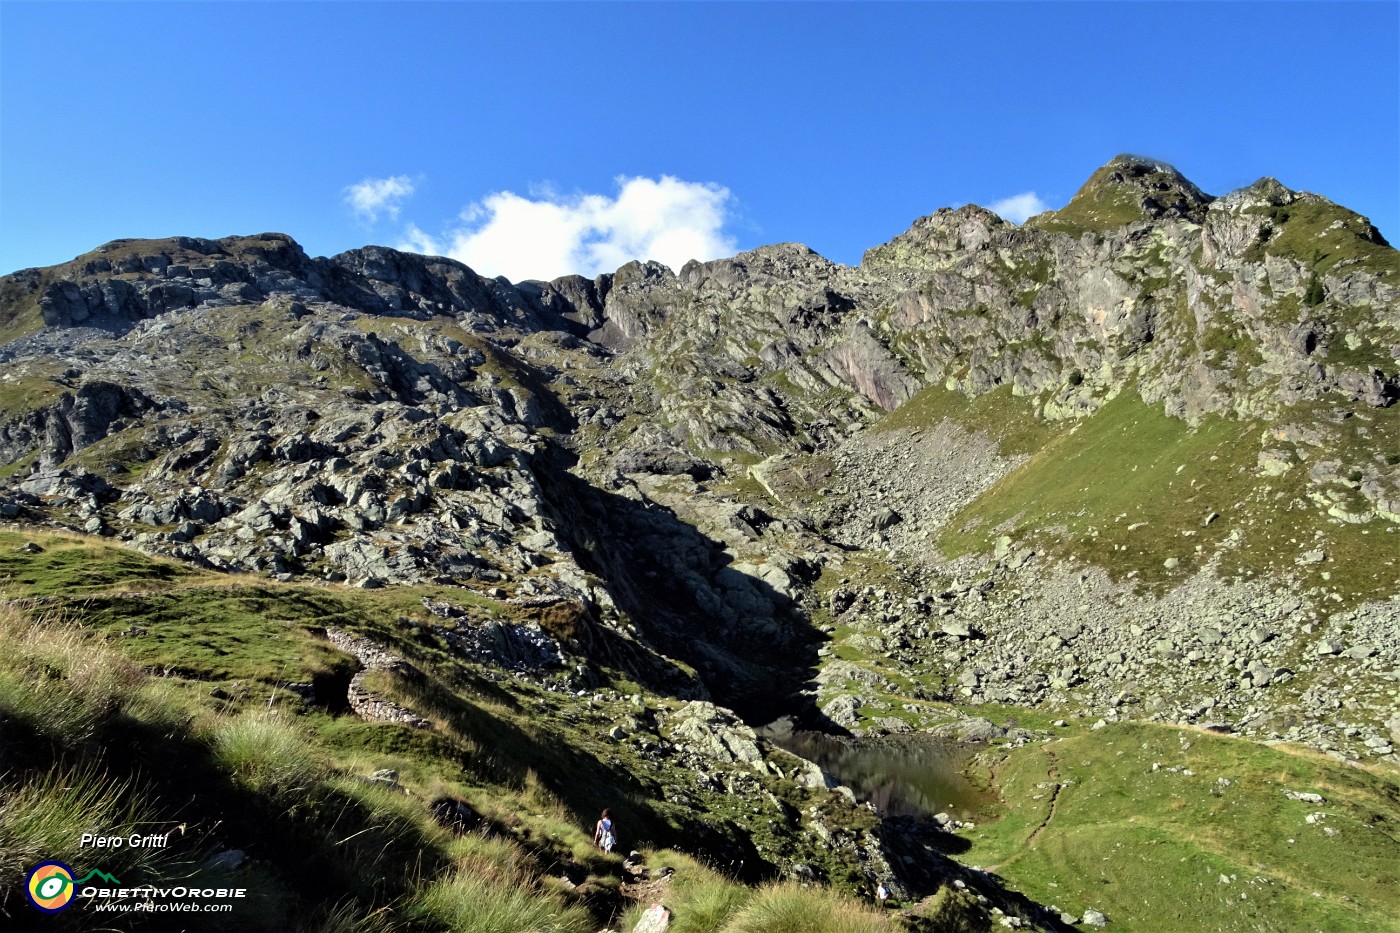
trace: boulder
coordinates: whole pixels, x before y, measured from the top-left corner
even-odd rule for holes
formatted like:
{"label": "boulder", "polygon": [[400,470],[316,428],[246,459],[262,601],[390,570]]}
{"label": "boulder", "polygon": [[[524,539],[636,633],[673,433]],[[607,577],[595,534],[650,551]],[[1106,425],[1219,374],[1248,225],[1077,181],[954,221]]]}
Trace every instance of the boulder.
{"label": "boulder", "polygon": [[1108,918],[1101,911],[1091,908],[1085,910],[1081,922],[1083,925],[1097,928],[1102,928],[1108,925]]}

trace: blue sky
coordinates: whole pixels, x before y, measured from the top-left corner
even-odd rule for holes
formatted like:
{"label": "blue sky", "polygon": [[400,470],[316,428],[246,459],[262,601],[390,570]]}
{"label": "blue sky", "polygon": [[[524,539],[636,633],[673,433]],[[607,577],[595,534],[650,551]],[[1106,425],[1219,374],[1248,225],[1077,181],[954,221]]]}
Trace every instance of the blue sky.
{"label": "blue sky", "polygon": [[643,250],[676,265],[687,252],[715,254],[793,239],[847,264],[940,206],[972,202],[988,205],[1028,193],[1049,207],[1062,206],[1094,169],[1121,151],[1169,160],[1209,193],[1220,194],[1269,174],[1294,188],[1316,191],[1368,216],[1394,242],[1400,231],[1400,3],[471,4],[31,3],[0,1],[0,272],[63,261],[114,238],[286,231],[317,256],[373,242],[454,253],[486,272],[518,278],[607,268]]}

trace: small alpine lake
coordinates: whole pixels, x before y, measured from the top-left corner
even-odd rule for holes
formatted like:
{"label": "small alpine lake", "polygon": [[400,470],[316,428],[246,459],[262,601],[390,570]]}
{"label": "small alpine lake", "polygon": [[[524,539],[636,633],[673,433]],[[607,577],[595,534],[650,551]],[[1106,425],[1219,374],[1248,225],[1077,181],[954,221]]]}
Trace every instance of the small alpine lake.
{"label": "small alpine lake", "polygon": [[886,736],[867,738],[847,738],[814,731],[792,730],[791,720],[781,719],[759,728],[759,734],[779,747],[814,763],[839,784],[849,787],[860,801],[870,801],[882,817],[902,816],[926,819],[943,812],[960,821],[970,821],[997,799],[994,794],[973,784],[964,774],[975,749],[926,736]]}

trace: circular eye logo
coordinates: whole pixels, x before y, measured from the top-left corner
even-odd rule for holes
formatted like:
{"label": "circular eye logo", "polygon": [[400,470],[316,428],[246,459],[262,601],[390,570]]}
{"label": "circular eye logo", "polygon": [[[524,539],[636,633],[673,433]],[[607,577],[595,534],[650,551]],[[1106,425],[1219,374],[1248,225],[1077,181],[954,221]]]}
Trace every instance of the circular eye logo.
{"label": "circular eye logo", "polygon": [[56,913],[68,907],[74,898],[75,889],[73,872],[66,864],[56,861],[46,861],[36,866],[30,871],[26,881],[26,893],[29,901],[36,908],[47,913]]}

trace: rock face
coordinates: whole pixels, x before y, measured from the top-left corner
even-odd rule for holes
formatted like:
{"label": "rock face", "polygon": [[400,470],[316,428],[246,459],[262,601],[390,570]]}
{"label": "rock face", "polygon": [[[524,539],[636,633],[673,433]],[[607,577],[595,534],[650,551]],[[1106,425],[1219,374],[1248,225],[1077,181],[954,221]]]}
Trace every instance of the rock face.
{"label": "rock face", "polygon": [[686,704],[669,717],[670,739],[683,751],[690,750],[702,758],[744,765],[763,775],[771,772],[757,743],[757,734],[730,711],[717,707],[710,703],[695,701]]}
{"label": "rock face", "polygon": [[[1352,725],[1326,724],[1325,691],[1347,675],[1382,678],[1396,668],[1396,534],[1400,519],[1400,259],[1364,217],[1270,179],[1213,199],[1162,162],[1121,155],[1096,172],[1067,206],[1016,226],[977,206],[937,210],[847,268],[791,243],[674,269],[633,262],[608,275],[509,284],[452,261],[373,247],[313,259],[286,235],[115,241],[61,266],[19,271],[0,284],[0,515],[4,520],[74,528],[213,569],[366,587],[429,583],[508,598],[524,617],[468,634],[443,625],[460,649],[524,676],[594,657],[685,701],[717,700],[755,717],[798,703],[846,728],[898,731],[918,717],[900,706],[898,683],[918,683],[928,699],[1023,703],[1231,725],[1303,740],[1355,752],[1383,732],[1367,686]],[[1139,569],[1077,567],[1065,548],[1103,534],[1071,509],[1033,529],[981,526],[963,510],[1013,485],[1030,457],[1072,459],[1075,433],[1128,396],[1185,431],[1240,424],[1229,474],[1170,493],[1195,510],[1178,546]],[[673,724],[687,743],[725,761],[764,764],[744,726],[705,713]],[[1256,499],[1293,535],[1282,563],[1224,531]],[[1117,480],[1065,473],[1087,499]],[[1137,450],[1134,421],[1103,446]],[[976,535],[996,544],[980,550],[957,542]],[[1246,568],[1214,589],[1231,561]]]}

